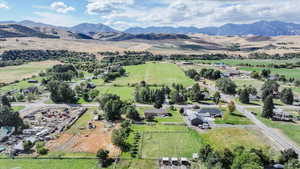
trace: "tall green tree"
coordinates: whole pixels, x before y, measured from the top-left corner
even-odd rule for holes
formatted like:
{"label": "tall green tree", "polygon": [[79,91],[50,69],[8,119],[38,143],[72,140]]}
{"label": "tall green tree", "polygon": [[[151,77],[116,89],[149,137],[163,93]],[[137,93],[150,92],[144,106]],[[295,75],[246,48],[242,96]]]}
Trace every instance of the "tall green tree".
{"label": "tall green tree", "polygon": [[217,80],[216,83],[216,87],[224,93],[226,94],[230,94],[232,95],[236,93],[236,89],[237,87],[236,85],[231,79],[227,78],[221,78]]}
{"label": "tall green tree", "polygon": [[247,89],[241,89],[241,90],[239,94],[239,98],[240,102],[245,104],[249,104],[250,100],[249,97],[249,93]]}
{"label": "tall green tree", "polygon": [[281,91],[280,96],[280,100],[284,103],[290,105],[292,105],[294,101],[294,96],[291,88],[285,88]]}
{"label": "tall green tree", "polygon": [[266,97],[263,103],[264,104],[263,106],[262,117],[267,118],[272,118],[273,116],[274,103],[273,102],[273,97],[274,96],[270,95]]}

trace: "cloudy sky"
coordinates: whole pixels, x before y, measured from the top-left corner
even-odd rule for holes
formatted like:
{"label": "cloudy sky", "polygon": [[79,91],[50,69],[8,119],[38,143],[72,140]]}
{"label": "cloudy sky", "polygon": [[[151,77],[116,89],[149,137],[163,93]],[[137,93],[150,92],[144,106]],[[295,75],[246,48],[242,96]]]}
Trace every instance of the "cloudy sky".
{"label": "cloudy sky", "polygon": [[71,26],[82,22],[99,23],[106,24],[120,30],[130,27],[139,26],[143,27],[152,26],[194,26],[198,27],[211,26],[218,26],[227,23],[249,23],[261,20],[277,20],[291,22],[300,23],[300,0],[56,0],[0,0],[0,21],[15,20],[29,20],[62,26]]}

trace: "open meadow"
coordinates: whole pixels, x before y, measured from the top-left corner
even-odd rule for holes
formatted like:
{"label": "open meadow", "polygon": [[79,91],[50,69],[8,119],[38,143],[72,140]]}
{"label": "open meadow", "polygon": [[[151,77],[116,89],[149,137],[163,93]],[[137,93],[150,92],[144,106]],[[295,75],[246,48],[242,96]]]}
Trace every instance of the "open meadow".
{"label": "open meadow", "polygon": [[127,66],[125,67],[127,75],[126,77],[119,78],[114,81],[113,84],[124,85],[139,83],[144,80],[145,82],[149,84],[166,85],[171,85],[174,83],[178,83],[184,85],[185,87],[193,85],[194,81],[187,77],[186,77],[184,73],[177,65],[168,63],[147,63],[147,64],[132,66]]}
{"label": "open meadow", "polygon": [[61,63],[57,61],[42,61],[40,62],[32,62],[25,64],[17,66],[12,66],[4,67],[0,68],[0,83],[6,83],[13,82],[16,80],[21,80],[24,78],[28,78],[34,75],[36,75],[42,71],[55,65]]}

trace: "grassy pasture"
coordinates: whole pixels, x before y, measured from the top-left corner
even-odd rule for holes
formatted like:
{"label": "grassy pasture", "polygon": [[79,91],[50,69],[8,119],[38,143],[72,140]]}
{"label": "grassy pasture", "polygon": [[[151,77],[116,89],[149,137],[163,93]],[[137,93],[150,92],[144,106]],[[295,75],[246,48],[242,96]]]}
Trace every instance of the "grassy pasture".
{"label": "grassy pasture", "polygon": [[294,133],[300,133],[300,124],[288,122],[273,121],[269,119],[264,119],[266,118],[261,117],[261,109],[257,108],[248,108],[248,110],[253,112],[257,113],[257,118],[261,121],[268,126],[272,128],[278,129],[284,134],[299,145],[300,145],[300,135]]}
{"label": "grassy pasture", "polygon": [[94,159],[68,159],[58,160],[50,159],[52,160],[36,159],[18,159],[14,160],[8,159],[0,159],[0,169],[100,169],[98,166],[98,160]]}
{"label": "grassy pasture", "polygon": [[[28,82],[24,80],[7,86],[5,86],[0,88],[0,93],[4,93],[9,91],[16,90],[24,89],[30,87],[34,86],[37,84],[28,83]],[[41,80],[41,78],[39,77],[37,77],[32,79],[36,80]]]}
{"label": "grassy pasture", "polygon": [[233,66],[241,64],[261,65],[278,64],[290,63],[294,63],[298,61],[300,61],[300,59],[296,59],[282,60],[273,60],[253,59],[224,59],[220,60],[200,60],[195,62],[202,63],[212,63],[210,64],[217,63],[222,63]]}
{"label": "grassy pasture", "polygon": [[91,109],[87,109],[89,110],[83,114],[76,122],[76,123],[71,126],[72,127],[65,132],[72,134],[76,134],[80,132],[80,129],[78,128],[86,128],[89,121],[93,119],[94,115],[93,116],[93,111],[97,109],[95,108],[89,108]]}
{"label": "grassy pasture", "polygon": [[22,80],[20,79],[31,77],[32,75],[36,75],[43,70],[44,70],[53,66],[60,63],[61,62],[55,61],[42,61],[40,62],[32,62],[30,63],[17,66],[12,66],[4,67],[0,68],[0,82],[5,83],[3,82],[9,83],[7,82],[12,82],[16,80]]}
{"label": "grassy pasture", "polygon": [[136,83],[138,83],[144,80],[145,81],[149,84],[170,85],[173,83],[178,83],[182,84],[187,87],[188,86],[190,86],[195,82],[189,78],[185,76],[184,72],[176,65],[175,64],[163,63],[147,63],[147,64],[132,66],[126,66],[125,68],[128,75],[125,77],[119,78],[114,81],[113,84],[124,85]]}
{"label": "grassy pasture", "polygon": [[211,144],[215,149],[219,150],[223,150],[224,148],[228,148],[232,150],[236,147],[241,145],[246,147],[247,148],[256,148],[261,147],[263,148],[268,146],[265,142],[255,131],[251,130],[244,129],[238,128],[217,128],[211,130],[206,133],[200,135],[203,137],[205,143]]}
{"label": "grassy pasture", "polygon": [[107,86],[101,86],[103,87],[98,87],[96,88],[100,91],[100,95],[105,94],[115,94],[120,96],[122,100],[134,100],[134,88],[132,87],[123,87]]}
{"label": "grassy pasture", "polygon": [[261,70],[265,69],[269,69],[271,72],[271,74],[275,74],[284,75],[288,78],[291,78],[300,79],[300,69],[297,68],[293,69],[289,69],[283,68],[279,69],[273,68],[267,68],[251,67],[241,67],[240,70],[249,71],[254,71],[261,72]]}
{"label": "grassy pasture", "polygon": [[171,157],[192,157],[192,153],[197,153],[200,148],[202,144],[202,140],[198,133],[195,131],[191,131],[187,132],[147,132],[143,133],[142,148],[142,157],[145,158],[150,158]]}

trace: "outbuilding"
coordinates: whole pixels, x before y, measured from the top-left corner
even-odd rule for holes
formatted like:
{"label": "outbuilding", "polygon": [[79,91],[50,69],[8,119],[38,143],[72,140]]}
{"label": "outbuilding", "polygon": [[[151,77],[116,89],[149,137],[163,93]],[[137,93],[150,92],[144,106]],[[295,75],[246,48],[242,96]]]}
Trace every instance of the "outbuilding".
{"label": "outbuilding", "polygon": [[146,110],[144,111],[144,115],[146,119],[151,119],[155,117],[164,117],[169,116],[169,113],[164,109],[152,109],[150,110]]}

